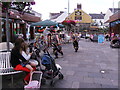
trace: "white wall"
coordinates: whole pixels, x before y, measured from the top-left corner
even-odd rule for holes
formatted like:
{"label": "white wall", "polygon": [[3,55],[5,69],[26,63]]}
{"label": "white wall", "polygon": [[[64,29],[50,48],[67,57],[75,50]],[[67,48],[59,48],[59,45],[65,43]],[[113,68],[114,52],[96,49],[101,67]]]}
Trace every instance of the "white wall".
{"label": "white wall", "polygon": [[[98,27],[103,28],[104,26],[104,19],[93,19],[98,25]],[[100,22],[100,20],[102,22],[102,26]]]}
{"label": "white wall", "polygon": [[108,9],[104,17],[104,24],[108,19],[109,21],[109,17],[114,14],[109,10]]}
{"label": "white wall", "polygon": [[60,23],[65,20],[65,18],[69,15],[67,14],[69,13],[65,12],[63,13],[58,17],[56,19],[50,20],[52,21],[56,21],[54,22]]}
{"label": "white wall", "polygon": [[41,16],[43,15],[33,10],[31,10],[33,14],[34,12],[35,16],[39,17],[43,17]]}

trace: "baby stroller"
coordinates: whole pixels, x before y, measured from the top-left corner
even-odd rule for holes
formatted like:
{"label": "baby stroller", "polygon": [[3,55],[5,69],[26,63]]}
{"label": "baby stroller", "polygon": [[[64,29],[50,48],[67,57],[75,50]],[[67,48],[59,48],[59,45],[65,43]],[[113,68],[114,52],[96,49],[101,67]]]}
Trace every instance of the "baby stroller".
{"label": "baby stroller", "polygon": [[54,79],[57,75],[59,79],[63,79],[64,77],[62,73],[59,71],[62,69],[60,65],[59,64],[55,64],[55,62],[53,58],[51,56],[47,50],[47,53],[43,53],[45,54],[41,57],[41,62],[44,67],[45,65],[45,70],[43,72],[43,78],[50,79],[51,79],[50,85],[53,86],[54,86],[55,82]]}

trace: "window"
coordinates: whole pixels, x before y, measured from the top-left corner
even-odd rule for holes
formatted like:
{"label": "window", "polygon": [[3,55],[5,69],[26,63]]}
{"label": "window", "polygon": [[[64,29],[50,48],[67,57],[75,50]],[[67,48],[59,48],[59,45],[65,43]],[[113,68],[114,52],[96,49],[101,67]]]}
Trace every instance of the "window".
{"label": "window", "polygon": [[81,15],[80,17],[75,17],[75,20],[82,20],[82,19]]}
{"label": "window", "polygon": [[82,12],[78,11],[77,12],[76,10],[75,15],[82,15]]}

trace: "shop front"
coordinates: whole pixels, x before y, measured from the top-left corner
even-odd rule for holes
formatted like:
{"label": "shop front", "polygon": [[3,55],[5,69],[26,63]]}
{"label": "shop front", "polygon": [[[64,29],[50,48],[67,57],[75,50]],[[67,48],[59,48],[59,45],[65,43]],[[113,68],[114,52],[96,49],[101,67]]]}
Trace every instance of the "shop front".
{"label": "shop front", "polygon": [[[17,11],[14,11],[14,14],[9,16],[9,21],[8,19],[9,23],[9,32],[10,42],[14,42],[17,37],[17,36],[21,34],[25,40],[27,39],[26,35],[28,32],[29,24],[32,24],[30,23],[41,21],[41,17],[37,17],[34,15],[26,13],[24,15],[20,15]],[[6,20],[5,13],[2,13],[2,19],[1,17],[2,23],[2,42],[5,42],[6,40]],[[30,38],[33,39],[34,37],[34,33],[30,33],[35,31],[33,30],[35,29],[29,29],[32,31],[29,31],[30,35]]]}
{"label": "shop front", "polygon": [[118,11],[118,12],[111,16],[110,15],[110,19],[106,22],[109,22],[109,32],[110,36],[119,35],[120,35],[120,11]]}

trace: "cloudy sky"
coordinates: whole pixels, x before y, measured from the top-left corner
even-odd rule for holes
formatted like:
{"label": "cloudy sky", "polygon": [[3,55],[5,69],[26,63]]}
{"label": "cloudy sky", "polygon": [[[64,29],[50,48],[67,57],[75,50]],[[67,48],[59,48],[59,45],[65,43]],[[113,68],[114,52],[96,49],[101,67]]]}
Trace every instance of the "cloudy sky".
{"label": "cloudy sky", "polygon": [[118,8],[118,3],[120,0],[40,0],[35,0],[36,4],[32,6],[33,10],[34,10],[42,14],[42,18],[43,20],[48,19],[49,19],[49,13],[57,13],[61,11],[68,11],[68,10],[64,8],[68,8],[68,1],[69,1],[69,12],[71,13],[73,12],[76,7],[77,9],[77,3],[80,4],[81,2],[82,6],[82,11],[83,9],[86,13],[90,14],[88,13],[101,13],[99,12],[107,13],[105,12],[109,9],[107,8],[112,8],[113,6],[113,1],[114,1],[114,7],[117,8]]}

